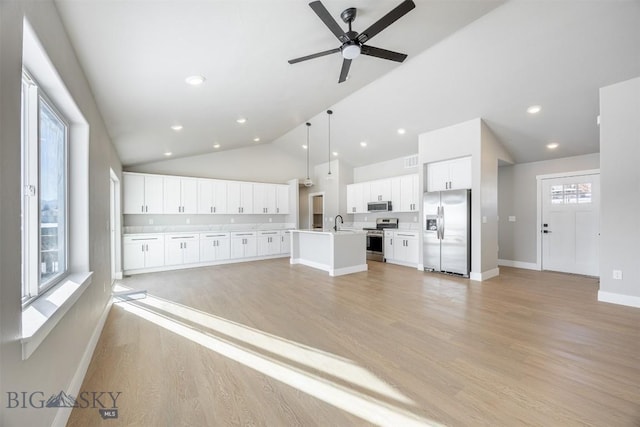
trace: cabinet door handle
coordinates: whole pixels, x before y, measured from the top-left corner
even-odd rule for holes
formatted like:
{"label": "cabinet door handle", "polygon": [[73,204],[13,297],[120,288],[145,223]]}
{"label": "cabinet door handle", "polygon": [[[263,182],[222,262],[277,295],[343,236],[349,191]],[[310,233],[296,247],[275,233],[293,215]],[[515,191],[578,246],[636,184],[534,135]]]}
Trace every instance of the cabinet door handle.
{"label": "cabinet door handle", "polygon": [[145,208],[145,212],[148,212],[148,205],[146,205]]}
{"label": "cabinet door handle", "polygon": [[144,244],[142,244],[141,247],[141,251],[144,252]]}
{"label": "cabinet door handle", "polygon": [[279,208],[276,208],[276,213],[279,213]]}
{"label": "cabinet door handle", "polygon": [[216,213],[216,207],[213,207],[213,213]]}
{"label": "cabinet door handle", "polygon": [[213,207],[210,207],[210,213],[213,213]]}
{"label": "cabinet door handle", "polygon": [[142,205],[141,208],[141,212],[144,213],[144,205]]}
{"label": "cabinet door handle", "polygon": [[146,251],[148,251],[148,244],[146,244],[145,247],[146,247]]}

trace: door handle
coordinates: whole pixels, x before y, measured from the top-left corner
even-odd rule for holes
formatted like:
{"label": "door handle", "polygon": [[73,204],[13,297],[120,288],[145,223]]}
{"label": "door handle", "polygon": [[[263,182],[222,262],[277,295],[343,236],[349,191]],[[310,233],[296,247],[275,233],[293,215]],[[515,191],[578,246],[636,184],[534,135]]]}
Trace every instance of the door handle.
{"label": "door handle", "polygon": [[544,234],[547,234],[552,232],[550,230],[546,230],[546,229],[542,231]]}

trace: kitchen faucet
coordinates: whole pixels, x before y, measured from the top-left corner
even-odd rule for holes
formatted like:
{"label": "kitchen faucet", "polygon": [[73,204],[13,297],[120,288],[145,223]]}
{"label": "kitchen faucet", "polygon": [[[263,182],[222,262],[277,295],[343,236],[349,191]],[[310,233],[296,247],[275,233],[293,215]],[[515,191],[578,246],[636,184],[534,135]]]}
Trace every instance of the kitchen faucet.
{"label": "kitchen faucet", "polygon": [[343,217],[342,216],[338,214],[334,219],[334,231],[338,232],[338,225],[337,221],[339,217],[340,218],[340,222],[342,225],[343,221]]}

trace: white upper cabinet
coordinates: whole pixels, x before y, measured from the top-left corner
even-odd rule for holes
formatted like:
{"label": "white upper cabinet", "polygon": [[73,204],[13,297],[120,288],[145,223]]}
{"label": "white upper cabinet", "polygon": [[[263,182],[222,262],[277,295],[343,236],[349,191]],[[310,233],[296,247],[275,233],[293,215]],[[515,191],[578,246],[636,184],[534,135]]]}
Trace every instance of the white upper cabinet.
{"label": "white upper cabinet", "polygon": [[456,189],[470,189],[472,185],[472,175],[471,157],[462,158],[427,164],[427,191],[440,191]]}
{"label": "white upper cabinet", "polygon": [[276,214],[289,214],[289,185],[276,185]]}
{"label": "white upper cabinet", "polygon": [[159,214],[163,213],[163,176],[123,173],[124,199],[124,214]]}
{"label": "white upper cabinet", "polygon": [[359,183],[347,185],[347,213],[362,213],[367,212],[367,205],[368,199],[370,192],[370,188],[369,183]]}
{"label": "white upper cabinet", "polygon": [[417,174],[413,174],[400,177],[400,211],[413,212],[418,211],[419,189],[419,179]]}
{"label": "white upper cabinet", "polygon": [[253,184],[251,183],[232,181],[227,182],[227,213],[232,214],[253,214]]}
{"label": "white upper cabinet", "polygon": [[193,178],[173,177],[164,177],[164,188],[163,192],[164,196],[164,214],[194,214],[198,212],[198,194],[197,179]]}
{"label": "white upper cabinet", "polygon": [[390,201],[392,198],[391,183],[391,179],[383,179],[369,182],[369,188],[370,190],[368,200],[365,202],[386,201]]}
{"label": "white upper cabinet", "polygon": [[198,214],[223,214],[227,213],[227,185],[226,181],[207,179],[198,179]]}
{"label": "white upper cabinet", "polygon": [[253,213],[258,214],[276,214],[276,184],[269,184],[257,183],[253,185]]}

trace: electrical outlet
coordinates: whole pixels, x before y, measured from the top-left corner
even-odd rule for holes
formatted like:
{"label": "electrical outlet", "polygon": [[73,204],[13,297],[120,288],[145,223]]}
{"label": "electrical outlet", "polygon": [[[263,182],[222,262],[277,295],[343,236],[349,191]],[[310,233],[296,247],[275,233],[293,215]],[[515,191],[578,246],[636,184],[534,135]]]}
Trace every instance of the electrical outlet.
{"label": "electrical outlet", "polygon": [[186,224],[190,224],[190,218],[186,218]]}
{"label": "electrical outlet", "polygon": [[230,223],[234,223],[235,222],[234,218],[231,218],[230,221]]}
{"label": "electrical outlet", "polygon": [[413,222],[417,222],[417,216],[414,216],[413,218]]}
{"label": "electrical outlet", "polygon": [[365,222],[367,222],[367,218],[369,217],[365,216],[364,219]]}
{"label": "electrical outlet", "polygon": [[482,216],[482,223],[486,223],[485,224],[487,223],[487,218],[486,216]]}
{"label": "electrical outlet", "polygon": [[272,223],[272,218],[268,218],[269,223]]}
{"label": "electrical outlet", "polygon": [[621,270],[613,270],[613,279],[617,280],[621,280],[623,279],[623,275]]}
{"label": "electrical outlet", "polygon": [[152,219],[153,218],[149,219],[149,225],[153,225],[154,224],[154,220]]}
{"label": "electrical outlet", "polygon": [[516,217],[514,216],[509,216],[508,219],[509,222],[516,222]]}

